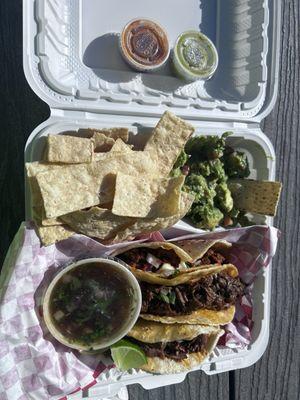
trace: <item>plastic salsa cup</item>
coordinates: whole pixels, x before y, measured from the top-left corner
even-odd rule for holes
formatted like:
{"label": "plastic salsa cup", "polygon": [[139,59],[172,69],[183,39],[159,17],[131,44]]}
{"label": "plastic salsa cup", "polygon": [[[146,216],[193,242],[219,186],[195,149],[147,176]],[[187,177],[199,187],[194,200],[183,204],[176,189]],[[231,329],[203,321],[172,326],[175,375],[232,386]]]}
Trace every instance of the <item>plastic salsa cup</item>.
{"label": "plastic salsa cup", "polygon": [[169,40],[165,31],[159,24],[151,20],[141,18],[137,18],[127,23],[123,29],[120,36],[120,49],[124,59],[130,66],[136,70],[143,72],[156,70],[162,67],[168,59],[170,52]]}
{"label": "plastic salsa cup", "polygon": [[175,73],[182,79],[190,81],[194,81],[199,79],[204,80],[210,79],[216,71],[218,64],[218,53],[213,43],[207,36],[200,32],[190,30],[192,31],[186,31],[179,35],[175,43],[173,54],[173,62]]}

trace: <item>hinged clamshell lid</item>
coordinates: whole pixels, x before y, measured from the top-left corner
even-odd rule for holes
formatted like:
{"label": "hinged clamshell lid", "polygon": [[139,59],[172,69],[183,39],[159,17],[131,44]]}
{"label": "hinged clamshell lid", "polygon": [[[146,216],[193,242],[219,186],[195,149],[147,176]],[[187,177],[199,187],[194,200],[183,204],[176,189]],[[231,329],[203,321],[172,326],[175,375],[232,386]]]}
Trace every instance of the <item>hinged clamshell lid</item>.
{"label": "hinged clamshell lid", "polygon": [[[278,75],[280,0],[269,1],[265,0],[234,0],[230,2],[189,0],[162,0],[121,2],[117,0],[91,0],[87,1],[55,0],[24,0],[24,69],[26,77],[33,90],[53,109],[66,110],[79,110],[112,114],[158,116],[167,109],[187,119],[195,119],[258,122],[270,112],[276,99]],[[159,22],[167,30],[172,47],[178,34],[187,29],[199,29],[211,38],[219,51],[219,67],[213,78],[207,82],[199,81],[189,84],[176,78],[172,73],[171,64],[154,73],[136,73],[125,64],[118,50],[118,35],[124,24],[137,15],[145,16]]]}

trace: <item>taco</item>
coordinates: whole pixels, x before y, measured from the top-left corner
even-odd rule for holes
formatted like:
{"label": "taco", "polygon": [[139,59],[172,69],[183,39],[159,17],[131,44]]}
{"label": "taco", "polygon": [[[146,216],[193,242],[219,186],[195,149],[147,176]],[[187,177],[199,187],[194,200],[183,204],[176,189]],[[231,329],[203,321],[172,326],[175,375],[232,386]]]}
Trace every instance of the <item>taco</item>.
{"label": "taco", "polygon": [[166,323],[204,324],[207,325],[223,325],[232,321],[235,311],[235,303],[242,295],[244,291],[244,285],[238,277],[238,272],[235,266],[231,264],[214,266],[189,273],[183,274],[172,279],[161,278],[157,277],[155,284],[148,282],[139,277],[142,294],[142,307],[140,316],[144,319]]}
{"label": "taco", "polygon": [[219,338],[225,332],[218,327],[195,325],[180,324],[172,325],[167,325],[156,322],[139,320],[129,333],[127,339],[137,345],[144,351],[147,358],[147,363],[140,368],[151,373],[176,373],[186,371],[196,367],[203,363],[211,353],[215,347]]}
{"label": "taco", "polygon": [[237,268],[228,262],[231,244],[225,241],[216,240],[212,241],[198,240],[184,240],[173,242],[157,242],[133,244],[113,252],[112,255],[117,257],[129,265],[132,272],[139,280],[143,298],[141,316],[144,319],[170,324],[174,323],[216,325],[223,325],[232,321],[235,311],[235,303],[242,296],[244,289],[244,284],[239,280]]}
{"label": "taco", "polygon": [[[152,242],[148,243],[132,244],[121,249],[114,251],[111,255],[117,257],[129,265],[136,277],[150,283],[160,283],[165,280],[170,282],[172,280],[175,285],[178,279],[174,279],[175,277],[179,278],[181,275],[198,273],[199,269],[204,269],[208,266],[219,266],[227,263],[227,251],[231,248],[231,244],[225,241],[215,240],[187,240],[175,242]],[[191,278],[186,277],[188,281]]]}

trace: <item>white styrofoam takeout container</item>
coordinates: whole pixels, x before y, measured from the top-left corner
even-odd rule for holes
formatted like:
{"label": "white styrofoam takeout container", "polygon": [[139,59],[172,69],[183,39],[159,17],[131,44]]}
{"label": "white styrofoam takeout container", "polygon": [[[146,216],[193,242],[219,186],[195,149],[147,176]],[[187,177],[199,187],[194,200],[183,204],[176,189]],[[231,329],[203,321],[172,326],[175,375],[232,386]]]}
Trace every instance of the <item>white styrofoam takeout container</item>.
{"label": "white styrofoam takeout container", "polygon": [[[275,180],[275,156],[273,146],[260,128],[260,122],[273,108],[276,98],[278,84],[279,44],[281,7],[280,0],[233,0],[226,2],[219,0],[151,0],[129,0],[125,2],[112,0],[23,0],[24,22],[24,72],[30,85],[37,95],[49,105],[51,114],[49,119],[36,128],[29,137],[25,149],[25,161],[40,160],[43,146],[43,139],[48,133],[57,134],[89,127],[128,126],[135,132],[143,133],[144,142],[164,111],[169,110],[193,123],[196,128],[196,134],[220,134],[231,129],[235,134],[227,140],[236,148],[246,152],[249,158],[252,178]],[[179,33],[189,29],[199,29],[215,42],[219,55],[219,66],[213,78],[206,82],[199,81],[187,84],[173,76],[169,65],[154,73],[138,73],[131,70],[122,59],[118,49],[118,33],[126,23],[137,15],[156,20],[167,30],[171,47]],[[262,355],[267,345],[269,334],[269,325],[271,265],[256,280],[254,286],[254,323],[252,344],[245,349],[216,349],[211,359],[199,368],[208,374],[213,374],[246,367],[256,362]],[[119,381],[113,380],[108,372],[103,381],[88,390],[87,396],[103,396],[116,394],[122,386],[137,383],[148,389],[180,382],[185,378],[186,373],[159,376],[136,372],[124,373]],[[26,188],[26,217],[31,217],[30,194]],[[179,222],[179,228],[191,230],[189,226]],[[68,398],[82,398],[80,393]]]}

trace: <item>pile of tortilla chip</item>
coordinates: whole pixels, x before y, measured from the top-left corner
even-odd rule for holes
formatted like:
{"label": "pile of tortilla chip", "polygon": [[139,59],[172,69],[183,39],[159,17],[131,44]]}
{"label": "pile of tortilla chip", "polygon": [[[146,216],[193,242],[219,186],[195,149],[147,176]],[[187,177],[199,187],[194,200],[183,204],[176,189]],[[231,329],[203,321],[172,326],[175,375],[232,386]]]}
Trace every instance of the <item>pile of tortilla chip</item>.
{"label": "pile of tortilla chip", "polygon": [[[194,130],[193,126],[169,112],[165,112],[155,128],[143,151],[135,151],[128,143],[129,133],[127,128],[97,129],[78,130],[78,136],[56,135],[48,135],[43,162],[26,163],[27,176],[31,191],[33,217],[42,243],[46,246],[69,237],[75,232],[84,234],[104,241],[120,241],[169,227],[178,221],[187,213],[193,202],[193,196],[181,190],[184,183],[184,176],[174,178],[168,177],[178,156]],[[79,137],[82,132],[86,137]]]}

